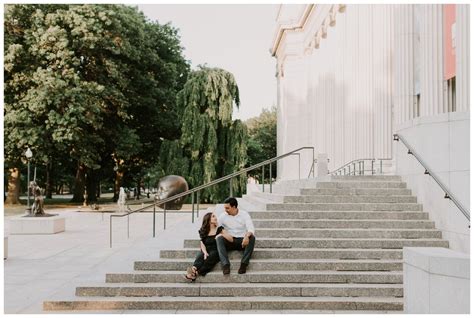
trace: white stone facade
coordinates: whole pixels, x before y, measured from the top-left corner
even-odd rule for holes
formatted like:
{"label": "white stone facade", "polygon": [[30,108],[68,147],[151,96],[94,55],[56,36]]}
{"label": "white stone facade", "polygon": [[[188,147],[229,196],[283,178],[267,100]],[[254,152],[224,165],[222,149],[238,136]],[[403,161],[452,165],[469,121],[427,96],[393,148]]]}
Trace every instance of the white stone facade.
{"label": "white stone facade", "polygon": [[404,247],[403,251],[404,293],[404,313],[409,314],[470,314],[470,258],[468,254],[453,251],[445,248],[421,247]]}
{"label": "white stone facade", "polygon": [[[450,242],[451,248],[469,253],[468,222],[450,201],[438,196],[441,191],[407,153],[401,144],[393,141],[393,133],[406,134],[406,138],[464,205],[469,211],[469,126],[470,122],[469,73],[469,4],[456,4],[455,48],[456,52],[456,81],[454,106],[450,106],[447,81],[443,78],[443,4],[349,5],[320,4],[288,5],[280,6],[277,18],[278,25],[273,38],[271,50],[277,61],[278,105],[277,152],[282,154],[304,146],[314,146],[317,153],[326,153],[329,159],[329,172],[353,160],[365,158],[392,158],[396,173],[402,176],[436,224]],[[297,157],[291,156],[278,163],[278,180],[298,179]],[[301,178],[307,178],[311,166],[311,152],[301,155]]]}

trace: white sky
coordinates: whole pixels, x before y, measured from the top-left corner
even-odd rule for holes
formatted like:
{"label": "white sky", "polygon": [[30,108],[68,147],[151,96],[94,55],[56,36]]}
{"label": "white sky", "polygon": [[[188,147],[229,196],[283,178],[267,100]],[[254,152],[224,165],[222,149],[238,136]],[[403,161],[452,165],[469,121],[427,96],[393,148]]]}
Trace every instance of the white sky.
{"label": "white sky", "polygon": [[163,24],[170,22],[174,27],[178,28],[186,59],[190,60],[193,70],[197,65],[206,63],[210,67],[220,67],[234,74],[239,87],[241,104],[240,110],[234,109],[234,118],[239,118],[243,120],[259,115],[263,108],[269,108],[276,104],[276,87],[275,68],[276,60],[270,55],[269,50],[276,25],[275,20],[279,5],[266,4],[260,5],[242,4],[238,5],[226,4],[182,4],[178,5],[156,4],[143,4],[137,6],[149,19]]}

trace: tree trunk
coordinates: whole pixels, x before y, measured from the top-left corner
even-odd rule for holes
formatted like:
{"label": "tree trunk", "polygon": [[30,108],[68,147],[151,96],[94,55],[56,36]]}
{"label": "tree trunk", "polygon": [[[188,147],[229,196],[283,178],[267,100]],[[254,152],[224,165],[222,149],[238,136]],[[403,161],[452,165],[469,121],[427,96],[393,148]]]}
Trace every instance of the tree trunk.
{"label": "tree trunk", "polygon": [[70,202],[73,202],[80,203],[84,202],[84,195],[85,179],[85,175],[86,169],[84,165],[80,164],[79,164],[77,169],[74,187],[73,194],[74,192],[73,197]]}
{"label": "tree trunk", "polygon": [[87,185],[88,203],[96,203],[97,201],[97,172],[93,170],[90,169],[87,174],[87,179],[86,181]]}
{"label": "tree trunk", "polygon": [[53,186],[52,168],[52,164],[51,160],[47,163],[46,168],[46,185],[45,198],[50,199],[52,199],[52,195],[54,187]]}
{"label": "tree trunk", "polygon": [[117,202],[119,196],[120,188],[122,184],[122,180],[124,175],[124,172],[119,170],[116,171],[115,179],[114,190],[114,194],[113,201],[116,202]]}
{"label": "tree trunk", "polygon": [[137,200],[140,199],[141,191],[141,179],[139,178],[137,182],[137,194],[136,198]]}
{"label": "tree trunk", "polygon": [[100,177],[97,181],[97,198],[99,199],[101,196],[101,188]]}
{"label": "tree trunk", "polygon": [[7,204],[14,205],[21,204],[19,200],[20,188],[20,172],[18,168],[10,168],[9,170],[8,183],[8,194],[6,199],[5,202],[6,206]]}

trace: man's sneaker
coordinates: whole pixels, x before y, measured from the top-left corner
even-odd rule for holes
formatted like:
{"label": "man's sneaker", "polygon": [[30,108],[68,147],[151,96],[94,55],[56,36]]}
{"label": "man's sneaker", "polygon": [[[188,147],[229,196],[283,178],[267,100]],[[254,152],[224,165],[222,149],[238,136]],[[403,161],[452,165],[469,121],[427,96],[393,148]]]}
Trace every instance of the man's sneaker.
{"label": "man's sneaker", "polygon": [[243,274],[247,272],[246,271],[248,264],[241,263],[240,267],[238,271],[239,274]]}
{"label": "man's sneaker", "polygon": [[230,273],[230,265],[224,265],[223,268],[223,274],[225,275],[229,275]]}

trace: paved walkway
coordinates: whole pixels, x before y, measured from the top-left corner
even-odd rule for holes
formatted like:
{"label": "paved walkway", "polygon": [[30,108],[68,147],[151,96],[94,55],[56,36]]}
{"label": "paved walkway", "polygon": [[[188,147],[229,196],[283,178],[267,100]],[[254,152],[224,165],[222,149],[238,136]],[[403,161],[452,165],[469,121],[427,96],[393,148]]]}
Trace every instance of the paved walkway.
{"label": "paved walkway", "polygon": [[[127,240],[127,217],[113,219],[113,248],[109,247],[109,214],[81,212],[77,212],[77,208],[60,210],[59,214],[66,217],[66,232],[50,235],[9,235],[8,258],[4,263],[4,313],[42,313],[42,301],[50,299],[61,299],[61,297],[74,295],[76,285],[91,283],[104,283],[106,273],[115,272],[133,272],[133,262],[137,260],[157,260],[160,249],[169,249],[182,248],[184,238],[196,238],[201,219],[192,224],[190,214],[167,213],[167,230],[163,231],[163,214],[157,214],[156,227],[156,238],[152,237],[152,213],[130,215],[130,238]],[[5,230],[8,235],[8,221],[10,217],[5,217]]]}
{"label": "paved walkway", "polygon": [[[109,247],[109,213],[77,212],[77,208],[47,211],[60,214],[66,217],[66,232],[50,235],[9,235],[8,259],[4,263],[4,310],[5,314],[61,313],[65,312],[43,312],[42,305],[44,300],[60,300],[74,296],[76,286],[81,286],[105,283],[105,273],[122,272],[132,272],[134,261],[141,260],[157,260],[160,249],[182,249],[184,239],[197,239],[201,218],[192,223],[190,213],[173,213],[167,215],[167,230],[163,231],[163,214],[157,214],[156,226],[157,234],[155,238],[152,237],[152,213],[137,214],[130,216],[130,238],[127,240],[127,217],[115,219],[113,223],[114,229],[113,248]],[[292,313],[358,313],[386,313],[388,312],[308,311],[257,311],[245,312],[225,310],[221,311],[199,311],[199,313],[229,313],[234,314],[269,313],[273,314]],[[158,311],[101,311],[101,313],[131,313],[192,314],[197,312],[176,310]],[[12,217],[5,217],[5,231],[8,235],[8,220]],[[90,311],[81,311],[73,313],[93,313]],[[201,217],[206,213],[201,211]]]}

